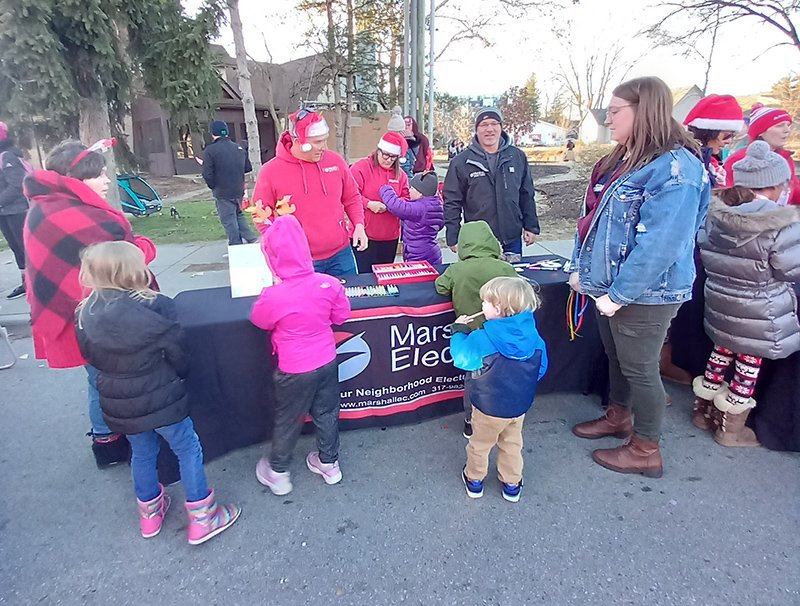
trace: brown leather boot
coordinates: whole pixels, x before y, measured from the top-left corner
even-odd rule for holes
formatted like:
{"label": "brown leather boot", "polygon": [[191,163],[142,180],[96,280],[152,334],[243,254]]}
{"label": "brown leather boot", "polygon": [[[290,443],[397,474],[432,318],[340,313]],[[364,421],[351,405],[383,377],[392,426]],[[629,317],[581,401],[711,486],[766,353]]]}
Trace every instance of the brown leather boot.
{"label": "brown leather boot", "polygon": [[736,414],[729,411],[721,413],[720,425],[714,436],[715,441],[721,445],[729,447],[757,447],[761,446],[753,430],[745,425],[746,420],[749,414],[751,409],[748,409],[743,412]]}
{"label": "brown leather boot", "polygon": [[672,344],[668,342],[662,346],[659,366],[661,376],[677,383],[687,385],[691,385],[692,381],[692,375],[683,369],[676,366],[671,362],[672,350]]}
{"label": "brown leather boot", "polygon": [[616,448],[595,450],[592,454],[593,460],[600,465],[615,472],[624,473],[634,473],[641,474],[647,477],[656,478],[662,477],[663,471],[663,465],[658,442],[648,442],[631,435],[625,444]]}
{"label": "brown leather boot", "polygon": [[610,402],[604,415],[598,419],[577,424],[573,428],[573,434],[581,438],[594,439],[610,436],[621,438],[626,438],[632,434],[633,430],[631,411],[628,409],[624,409],[616,403]]}

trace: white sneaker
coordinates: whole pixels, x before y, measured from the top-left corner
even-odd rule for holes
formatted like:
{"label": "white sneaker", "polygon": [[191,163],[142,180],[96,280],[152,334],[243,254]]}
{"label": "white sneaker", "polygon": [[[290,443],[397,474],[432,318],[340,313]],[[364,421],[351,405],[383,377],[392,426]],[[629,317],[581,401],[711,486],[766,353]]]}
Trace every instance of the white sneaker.
{"label": "white sneaker", "polygon": [[282,496],[288,494],[292,491],[293,487],[291,483],[289,472],[276,472],[270,466],[267,457],[263,457],[257,464],[256,469],[256,475],[259,482],[263,485],[267,486],[275,495]]}

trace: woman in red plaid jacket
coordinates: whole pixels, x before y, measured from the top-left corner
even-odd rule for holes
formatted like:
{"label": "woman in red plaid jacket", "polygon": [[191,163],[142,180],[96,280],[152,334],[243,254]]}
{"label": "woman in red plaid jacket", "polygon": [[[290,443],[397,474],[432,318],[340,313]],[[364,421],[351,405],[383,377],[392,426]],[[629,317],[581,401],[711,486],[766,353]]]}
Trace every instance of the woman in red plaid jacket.
{"label": "woman in red plaid jacket", "polygon": [[128,460],[130,451],[127,440],[109,429],[103,420],[96,385],[97,371],[85,361],[79,349],[74,328],[75,308],[85,296],[78,279],[81,252],[87,245],[107,241],[125,240],[137,245],[144,251],[148,263],[155,258],[155,246],[146,238],[133,235],[128,221],[122,212],[110,206],[104,199],[111,182],[106,173],[106,161],[102,154],[92,149],[110,148],[111,143],[88,148],[79,142],[64,142],[54,148],[47,158],[44,170],[40,170],[25,179],[24,187],[31,204],[24,230],[24,245],[27,257],[26,270],[27,297],[31,308],[32,329],[36,358],[46,360],[51,368],[69,368],[84,366],[88,374],[89,390],[89,414],[92,425],[93,451],[97,464],[101,468]]}

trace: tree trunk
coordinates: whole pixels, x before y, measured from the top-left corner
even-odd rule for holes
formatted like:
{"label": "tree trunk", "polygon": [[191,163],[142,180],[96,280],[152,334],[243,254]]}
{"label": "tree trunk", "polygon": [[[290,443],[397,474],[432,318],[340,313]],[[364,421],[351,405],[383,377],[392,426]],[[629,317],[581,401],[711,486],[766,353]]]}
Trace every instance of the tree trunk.
{"label": "tree trunk", "polygon": [[327,34],[329,61],[332,76],[331,83],[332,81],[335,109],[335,121],[337,153],[344,154],[342,104],[340,82],[340,68],[336,46],[335,31],[333,12],[333,0],[325,0],[328,25]]}
{"label": "tree trunk", "polygon": [[345,107],[343,130],[343,155],[345,160],[349,162],[350,148],[350,125],[353,108],[356,64],[354,30],[354,17],[353,0],[347,0],[347,81]]}
{"label": "tree trunk", "polygon": [[261,146],[254,100],[251,83],[251,76],[247,61],[247,56],[243,37],[242,24],[238,8],[239,0],[227,0],[233,34],[237,64],[239,91],[242,97],[242,101],[248,142],[248,152],[253,169],[252,177],[256,178],[261,167]]}
{"label": "tree trunk", "polygon": [[[96,97],[86,98],[81,98],[79,133],[81,141],[88,146],[102,139],[112,139],[108,105],[103,87],[100,86]],[[116,185],[117,165],[113,147],[110,152],[104,154],[106,161],[106,174],[111,181],[106,198],[107,202],[113,207],[122,210],[118,186]]]}

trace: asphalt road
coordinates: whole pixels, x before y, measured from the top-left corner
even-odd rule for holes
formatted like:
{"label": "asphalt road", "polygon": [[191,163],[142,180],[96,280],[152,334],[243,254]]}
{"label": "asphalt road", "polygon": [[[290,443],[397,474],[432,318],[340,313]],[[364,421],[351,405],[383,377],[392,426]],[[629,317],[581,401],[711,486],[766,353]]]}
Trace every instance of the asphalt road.
{"label": "asphalt road", "polygon": [[484,499],[468,499],[459,478],[465,457],[460,418],[453,416],[412,426],[347,432],[342,435],[342,484],[330,487],[305,469],[303,458],[312,447],[311,436],[302,436],[293,465],[294,493],[276,498],[255,480],[254,467],[262,446],[237,451],[207,465],[209,480],[221,499],[241,503],[244,513],[232,528],[202,546],[187,545],[182,486],[169,487],[174,502],[159,536],[145,541],[140,535],[129,467],[96,470],[89,447],[84,370],[53,371],[33,359],[30,338],[15,341],[16,354],[29,356],[0,375],[0,604],[16,606],[62,604],[391,605],[402,603],[421,605],[758,605],[793,606],[800,603],[800,455],[756,449],[724,449],[691,425],[689,388],[668,385],[675,403],[667,412],[663,449],[666,470],[662,479],[619,475],[596,466],[589,457],[592,448],[619,443],[614,438],[592,442],[574,438],[569,427],[598,413],[597,399],[578,395],[541,396],[525,421],[525,486],[519,504],[504,502],[499,485],[490,475]]}

